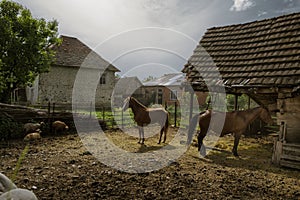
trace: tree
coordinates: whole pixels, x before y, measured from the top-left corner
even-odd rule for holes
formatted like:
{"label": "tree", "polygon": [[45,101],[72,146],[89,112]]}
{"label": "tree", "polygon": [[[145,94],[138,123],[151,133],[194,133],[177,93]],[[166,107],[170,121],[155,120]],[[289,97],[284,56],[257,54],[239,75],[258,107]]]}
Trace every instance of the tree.
{"label": "tree", "polygon": [[144,78],[143,82],[146,82],[151,81],[155,79],[155,77],[154,77],[150,75],[151,76],[149,76],[146,78]]}
{"label": "tree", "polygon": [[8,101],[12,90],[19,87],[23,87],[32,83],[38,74],[49,71],[49,67],[55,56],[55,52],[50,48],[54,45],[60,45],[60,40],[58,37],[58,22],[55,20],[47,22],[43,19],[37,19],[33,18],[30,11],[19,4],[8,0],[3,0],[0,4],[0,95],[0,101]]}

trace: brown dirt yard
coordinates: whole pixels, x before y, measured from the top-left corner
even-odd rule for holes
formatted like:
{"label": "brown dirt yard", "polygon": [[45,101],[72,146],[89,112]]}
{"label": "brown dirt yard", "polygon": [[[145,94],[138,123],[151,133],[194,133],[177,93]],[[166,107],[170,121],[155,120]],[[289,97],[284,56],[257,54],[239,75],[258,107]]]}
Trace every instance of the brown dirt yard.
{"label": "brown dirt yard", "polygon": [[[231,150],[233,143],[233,136],[227,136],[220,139],[216,146],[220,150],[213,150],[204,158],[200,158],[194,143],[180,158],[169,165],[159,170],[146,173],[126,173],[107,166],[98,160],[86,149],[78,135],[69,133],[64,135],[43,137],[41,141],[30,143],[28,151],[23,157],[20,167],[16,167],[19,158],[26,146],[25,142],[18,140],[0,143],[0,153],[1,159],[0,172],[11,178],[15,176],[15,183],[18,187],[32,190],[39,199],[158,199],[289,199],[300,199],[300,171],[275,166],[271,163],[272,147],[272,139],[266,136],[247,138],[243,137],[240,142],[239,149],[240,158],[232,157]],[[106,131],[107,137],[122,149],[132,152],[150,152],[164,146],[157,144],[158,135],[146,139],[146,146],[137,143],[138,138],[116,131]],[[177,132],[177,128],[170,128],[167,144]]]}

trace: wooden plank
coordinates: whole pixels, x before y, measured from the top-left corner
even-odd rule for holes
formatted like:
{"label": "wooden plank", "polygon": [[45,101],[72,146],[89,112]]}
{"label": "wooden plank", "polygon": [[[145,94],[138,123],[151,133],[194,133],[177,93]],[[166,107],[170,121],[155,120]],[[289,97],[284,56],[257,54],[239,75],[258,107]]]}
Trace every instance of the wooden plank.
{"label": "wooden plank", "polygon": [[282,142],[278,141],[274,141],[273,151],[272,158],[272,162],[275,164],[280,164],[280,160],[282,152]]}
{"label": "wooden plank", "polygon": [[300,169],[300,163],[289,161],[285,160],[281,160],[280,163],[281,167],[282,166],[288,167],[296,169]]}
{"label": "wooden plank", "polygon": [[297,161],[300,162],[300,156],[297,156],[284,154],[281,156],[281,159],[293,161]]}
{"label": "wooden plank", "polygon": [[292,143],[286,143],[284,144],[283,145],[283,146],[288,147],[292,147],[299,148],[300,150],[300,144]]}
{"label": "wooden plank", "polygon": [[283,144],[283,149],[282,147],[283,151],[289,151],[296,152],[300,154],[300,149],[298,148],[291,147],[289,146],[284,146]]}

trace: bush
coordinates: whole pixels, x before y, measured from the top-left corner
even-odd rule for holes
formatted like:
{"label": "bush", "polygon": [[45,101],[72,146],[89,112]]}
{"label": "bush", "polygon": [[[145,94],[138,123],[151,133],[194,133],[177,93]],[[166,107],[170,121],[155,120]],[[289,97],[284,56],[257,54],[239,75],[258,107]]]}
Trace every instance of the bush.
{"label": "bush", "polygon": [[0,113],[0,140],[5,140],[18,138],[22,138],[23,136],[23,128],[22,124],[14,121],[13,118],[4,113]]}

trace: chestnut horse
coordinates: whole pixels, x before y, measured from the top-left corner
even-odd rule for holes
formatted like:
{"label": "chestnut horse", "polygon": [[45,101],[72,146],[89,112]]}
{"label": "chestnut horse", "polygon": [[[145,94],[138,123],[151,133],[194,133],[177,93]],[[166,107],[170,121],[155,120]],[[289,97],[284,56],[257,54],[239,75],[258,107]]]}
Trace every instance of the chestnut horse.
{"label": "chestnut horse", "polygon": [[122,110],[124,111],[128,109],[129,108],[131,108],[134,115],[134,119],[139,127],[139,141],[138,143],[144,144],[144,131],[143,127],[146,126],[151,123],[159,123],[160,127],[161,127],[159,140],[157,144],[160,144],[163,132],[164,132],[164,137],[163,144],[166,140],[166,137],[168,129],[169,122],[168,121],[169,115],[167,111],[163,108],[148,108],[140,103],[135,98],[131,97],[127,97],[124,101],[124,104]]}
{"label": "chestnut horse", "polygon": [[[212,116],[217,118],[222,115],[226,114],[223,128],[221,132],[220,137],[230,133],[234,133],[234,145],[232,150],[233,156],[238,156],[237,150],[239,142],[241,136],[245,131],[249,124],[253,122],[257,118],[259,118],[266,123],[270,125],[273,121],[269,113],[266,108],[260,107],[255,108],[243,111],[238,111],[228,112],[224,113],[207,110],[199,114],[197,114],[191,119],[189,128],[188,135],[187,143],[190,144],[192,139],[193,134],[199,117],[199,123],[200,131],[198,134],[198,150],[202,156],[206,156],[206,150],[203,144],[203,140],[206,135],[209,128],[210,122]],[[211,128],[213,130],[216,123],[214,123]]]}

